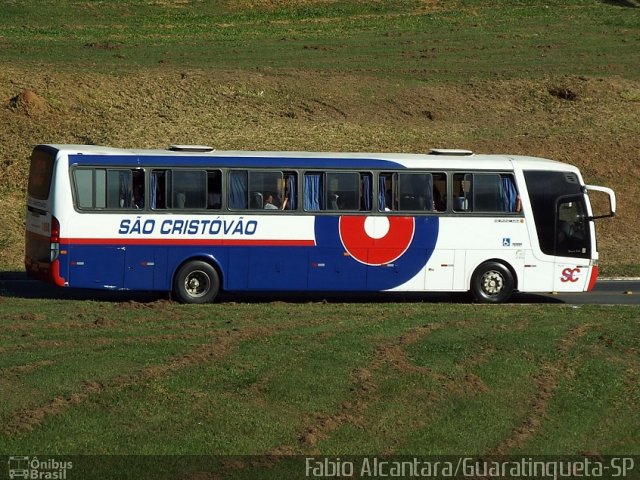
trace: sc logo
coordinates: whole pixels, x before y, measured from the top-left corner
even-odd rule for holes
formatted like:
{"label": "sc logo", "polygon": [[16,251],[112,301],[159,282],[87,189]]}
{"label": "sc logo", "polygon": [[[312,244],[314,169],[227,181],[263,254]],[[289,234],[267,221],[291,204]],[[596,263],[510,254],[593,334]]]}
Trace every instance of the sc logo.
{"label": "sc logo", "polygon": [[578,281],[579,279],[579,275],[581,271],[580,268],[575,267],[577,268],[565,268],[562,272],[562,276],[560,280],[564,283],[571,282],[573,283]]}

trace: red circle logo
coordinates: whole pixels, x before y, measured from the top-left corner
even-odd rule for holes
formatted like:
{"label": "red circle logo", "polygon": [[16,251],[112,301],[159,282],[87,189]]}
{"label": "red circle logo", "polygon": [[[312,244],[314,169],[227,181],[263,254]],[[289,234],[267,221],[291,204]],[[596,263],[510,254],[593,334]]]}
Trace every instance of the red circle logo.
{"label": "red circle logo", "polygon": [[402,256],[409,247],[413,239],[415,230],[415,222],[413,217],[385,216],[345,216],[339,218],[339,233],[342,244],[348,253],[358,262],[368,265],[382,265],[390,263]]}

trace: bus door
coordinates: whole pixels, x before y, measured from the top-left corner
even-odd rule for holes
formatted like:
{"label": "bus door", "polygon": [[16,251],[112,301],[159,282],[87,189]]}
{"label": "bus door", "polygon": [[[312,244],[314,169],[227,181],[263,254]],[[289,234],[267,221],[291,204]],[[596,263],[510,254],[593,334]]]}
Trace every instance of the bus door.
{"label": "bus door", "polygon": [[584,291],[590,276],[590,260],[592,256],[592,245],[590,220],[584,196],[579,194],[560,197],[556,202],[555,219],[555,233],[554,237],[555,245],[554,291]]}

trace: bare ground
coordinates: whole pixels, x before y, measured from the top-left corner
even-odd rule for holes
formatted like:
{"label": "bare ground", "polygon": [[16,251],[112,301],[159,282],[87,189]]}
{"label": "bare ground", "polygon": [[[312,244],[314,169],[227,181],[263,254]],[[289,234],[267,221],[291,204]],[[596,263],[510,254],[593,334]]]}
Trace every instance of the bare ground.
{"label": "bare ground", "polygon": [[507,153],[540,156],[569,162],[581,168],[587,182],[603,184],[615,189],[619,199],[618,218],[599,222],[601,262],[610,272],[623,265],[640,264],[640,236],[638,183],[640,168],[640,82],[615,78],[560,77],[537,80],[468,81],[456,84],[402,83],[396,80],[325,72],[266,70],[244,71],[183,71],[168,65],[156,70],[117,75],[30,70],[23,68],[2,68],[0,80],[0,269],[20,269],[22,264],[24,195],[30,150],[38,143],[89,143],[132,148],[163,148],[172,143],[208,144],[218,149],[423,152],[434,147],[458,147],[486,153]]}

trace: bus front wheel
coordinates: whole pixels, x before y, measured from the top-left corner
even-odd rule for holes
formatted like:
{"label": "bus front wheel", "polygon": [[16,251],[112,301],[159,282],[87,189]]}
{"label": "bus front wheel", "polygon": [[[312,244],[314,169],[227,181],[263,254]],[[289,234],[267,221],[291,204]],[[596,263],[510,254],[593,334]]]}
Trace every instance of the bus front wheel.
{"label": "bus front wheel", "polygon": [[475,300],[482,303],[499,303],[504,302],[509,299],[514,289],[514,278],[508,267],[501,263],[489,261],[482,264],[475,270],[471,280],[471,291]]}
{"label": "bus front wheel", "polygon": [[174,294],[181,303],[198,304],[208,303],[214,300],[219,290],[220,283],[218,273],[209,263],[202,261],[190,261],[183,265],[177,272],[174,283]]}

